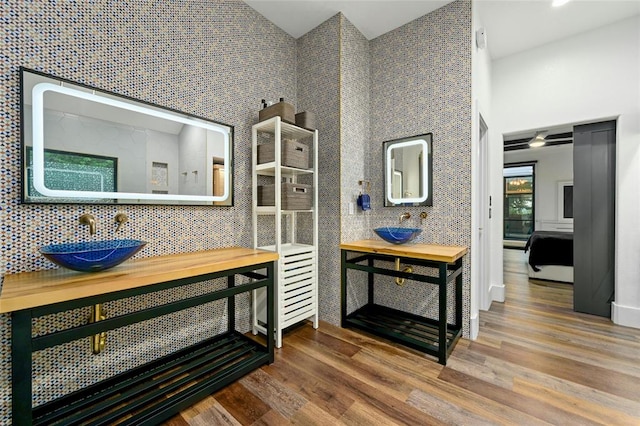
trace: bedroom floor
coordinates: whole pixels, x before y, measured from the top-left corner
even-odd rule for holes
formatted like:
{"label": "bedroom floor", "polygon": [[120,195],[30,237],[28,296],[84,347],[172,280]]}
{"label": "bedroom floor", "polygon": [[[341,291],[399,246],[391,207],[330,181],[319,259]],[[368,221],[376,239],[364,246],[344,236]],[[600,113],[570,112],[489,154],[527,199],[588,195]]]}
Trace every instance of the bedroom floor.
{"label": "bedroom floor", "polygon": [[520,250],[505,250],[506,303],[492,303],[490,311],[480,313],[480,334],[476,341],[460,340],[445,367],[420,354],[358,332],[339,328],[322,322],[316,331],[309,324],[298,327],[286,334],[283,347],[277,350],[275,362],[250,374],[171,419],[166,425],[337,425],[526,424],[588,425],[593,424],[640,424],[640,330],[613,325],[608,319],[572,312],[572,286],[568,284],[528,280],[524,253]]}

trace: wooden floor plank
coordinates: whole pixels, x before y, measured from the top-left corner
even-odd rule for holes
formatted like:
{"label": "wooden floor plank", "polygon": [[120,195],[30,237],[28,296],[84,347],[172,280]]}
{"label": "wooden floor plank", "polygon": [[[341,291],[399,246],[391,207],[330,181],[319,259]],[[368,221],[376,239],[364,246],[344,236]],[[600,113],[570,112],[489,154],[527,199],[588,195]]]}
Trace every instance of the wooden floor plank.
{"label": "wooden floor plank", "polygon": [[[392,396],[398,392],[386,388],[385,383],[389,383],[388,379],[384,378],[385,382],[381,382],[374,385],[365,382],[342,371],[336,369],[333,365],[327,364],[294,346],[294,344],[290,344],[282,348],[286,355],[297,363],[305,366],[309,373],[316,377],[342,389],[353,399],[367,403],[371,410],[375,410],[400,424],[431,424],[435,422],[433,418],[408,405],[403,404],[402,401]],[[320,354],[319,358],[325,358],[327,355]]]}
{"label": "wooden floor plank", "polygon": [[363,363],[350,357],[346,357],[334,351],[330,348],[322,346],[315,341],[311,341],[294,336],[288,340],[288,344],[310,356],[316,361],[328,366],[341,374],[346,375],[372,387],[383,387],[386,395],[393,397],[399,400],[405,400],[412,389],[405,384],[405,375],[394,371],[379,364],[375,365]]}
{"label": "wooden floor plank", "polygon": [[438,398],[433,395],[421,390],[414,390],[407,400],[408,404],[417,408],[422,411],[447,424],[471,424],[479,426],[486,425],[494,425],[497,423],[477,415],[469,410],[465,407],[451,403],[443,399]]}
{"label": "wooden floor plank", "polygon": [[570,284],[528,279],[526,259],[522,250],[505,250],[505,303],[493,303],[489,311],[479,313],[480,332],[476,341],[460,340],[444,368],[431,357],[369,334],[321,322],[317,331],[307,324],[288,330],[272,364],[253,372],[184,411],[165,424],[173,426],[198,425],[396,425],[479,424],[533,425],[542,424],[581,425],[599,424],[640,425],[640,330],[616,325],[606,318],[573,312],[573,288]]}
{"label": "wooden floor plank", "polygon": [[605,367],[594,366],[575,360],[556,355],[552,353],[527,348],[508,342],[503,342],[500,350],[475,343],[472,348],[489,356],[549,375],[573,382],[632,400],[637,399],[640,394],[640,382],[636,377],[614,371]]}
{"label": "wooden floor plank", "polygon": [[239,422],[244,425],[252,424],[272,409],[269,406],[238,382],[234,382],[214,394],[214,398]]}
{"label": "wooden floor plank", "polygon": [[301,407],[290,420],[292,424],[307,426],[305,425],[335,425],[337,426],[345,424],[343,422],[337,419],[321,408],[310,402]]}
{"label": "wooden floor plank", "polygon": [[[576,418],[590,419],[594,424],[604,424],[637,426],[640,418],[627,415],[618,411],[602,405],[568,395],[564,393],[517,378],[514,384],[514,392],[528,397],[531,399],[538,399],[548,405],[560,406],[573,413]],[[583,424],[589,424],[585,420]]]}
{"label": "wooden floor plank", "polygon": [[263,368],[265,372],[317,406],[321,408],[336,419],[343,415],[351,406],[355,401],[338,387],[326,382],[311,375],[304,369],[304,366],[297,366],[284,357],[279,357],[282,361]]}
{"label": "wooden floor plank", "polygon": [[[404,424],[395,421],[378,410],[371,410],[370,406],[367,403],[355,402],[344,414],[341,418],[341,422],[346,425],[365,425],[388,426],[399,426]],[[434,419],[432,423],[427,423],[433,425],[444,424]]]}
{"label": "wooden floor plank", "polygon": [[307,400],[299,394],[291,390],[286,386],[262,370],[258,370],[252,373],[239,380],[241,384],[270,407],[285,418],[289,419],[302,407],[307,403]]}
{"label": "wooden floor plank", "polygon": [[239,426],[241,425],[228,411],[212,398],[213,402],[206,410],[202,411],[195,416],[188,420],[188,424],[191,426],[207,426],[211,425],[228,426]]}
{"label": "wooden floor plank", "polygon": [[445,368],[441,374],[440,379],[472,392],[479,394],[504,406],[512,408],[524,414],[528,414],[551,424],[568,424],[572,422],[579,422],[584,425],[595,424],[599,424],[594,422],[590,422],[576,413],[564,410],[546,402],[542,402],[532,398],[526,398],[519,394],[511,390],[476,378],[449,368]]}

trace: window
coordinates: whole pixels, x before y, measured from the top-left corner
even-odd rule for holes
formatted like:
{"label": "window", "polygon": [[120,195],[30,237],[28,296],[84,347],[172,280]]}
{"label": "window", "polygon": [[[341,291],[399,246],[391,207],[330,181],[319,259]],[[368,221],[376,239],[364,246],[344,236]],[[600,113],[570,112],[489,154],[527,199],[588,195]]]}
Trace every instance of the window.
{"label": "window", "polygon": [[[46,149],[44,153],[45,171],[45,181],[48,188],[57,189],[67,189],[83,191],[117,192],[117,158]],[[27,145],[28,167],[28,185],[26,196],[31,199],[42,197],[33,186],[32,166],[33,158],[32,148]],[[85,200],[89,202],[93,200]]]}
{"label": "window", "polygon": [[518,165],[516,166],[506,166],[504,170],[504,238],[512,240],[527,240],[533,231],[534,225],[534,165]]}

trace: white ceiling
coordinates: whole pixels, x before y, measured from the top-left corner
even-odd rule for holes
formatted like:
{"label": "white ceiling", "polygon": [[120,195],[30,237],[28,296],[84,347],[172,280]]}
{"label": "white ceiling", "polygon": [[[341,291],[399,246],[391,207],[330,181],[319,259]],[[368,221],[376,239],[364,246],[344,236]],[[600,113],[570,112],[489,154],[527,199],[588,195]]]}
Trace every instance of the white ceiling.
{"label": "white ceiling", "polygon": [[[479,15],[487,34],[487,44],[493,60],[499,58],[590,30],[640,13],[640,0],[574,0],[559,8],[551,8],[551,0],[473,0],[478,2]],[[340,11],[369,39],[375,38],[451,2],[431,0],[340,0],[330,1],[308,0],[245,0],[246,3],[293,37],[298,38]]]}
{"label": "white ceiling", "polygon": [[479,14],[482,25],[486,28],[487,38],[487,44],[492,58],[496,59],[582,33],[623,19],[640,13],[640,0],[574,0],[560,7],[551,7],[551,0],[524,1],[488,0],[479,0]]}
{"label": "white ceiling", "polygon": [[293,37],[298,38],[339,12],[343,13],[348,20],[359,29],[362,34],[369,40],[401,26],[442,6],[451,2],[451,0],[438,1],[434,0],[415,0],[411,1],[399,0],[332,0],[328,1],[308,0],[244,0],[247,4]]}

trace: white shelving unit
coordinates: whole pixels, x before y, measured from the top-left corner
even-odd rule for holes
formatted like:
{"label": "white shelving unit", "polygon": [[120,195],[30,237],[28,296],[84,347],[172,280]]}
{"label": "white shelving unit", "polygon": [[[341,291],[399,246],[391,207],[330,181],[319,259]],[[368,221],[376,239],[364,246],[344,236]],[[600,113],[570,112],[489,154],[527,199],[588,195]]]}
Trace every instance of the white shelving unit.
{"label": "white shelving unit", "polygon": [[[277,265],[275,280],[275,346],[279,349],[282,345],[282,331],[287,327],[304,320],[312,320],[314,329],[318,327],[318,271],[317,267],[318,239],[318,179],[317,172],[318,156],[317,152],[318,132],[306,129],[284,122],[277,116],[252,126],[252,211],[253,247],[276,252],[280,255]],[[280,182],[299,183],[301,180],[312,185],[312,208],[308,210],[282,210],[282,192]],[[309,169],[300,169],[282,165],[282,142],[285,138],[308,144],[311,158]],[[266,315],[266,292],[260,289],[253,292],[252,302],[253,316],[253,333],[265,333]],[[275,184],[275,206],[258,206],[258,186],[261,181]],[[275,161],[258,165],[258,145],[263,139],[275,145]],[[270,241],[264,245],[264,235],[260,235],[259,218],[272,217],[273,223],[269,222]],[[301,218],[304,222],[304,229],[298,225]]]}

